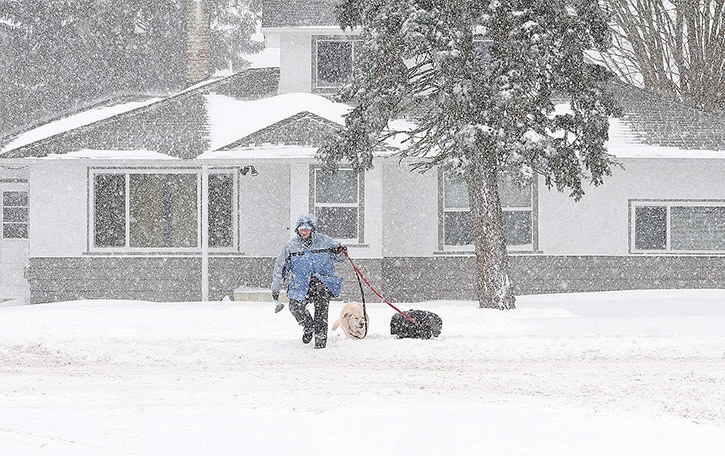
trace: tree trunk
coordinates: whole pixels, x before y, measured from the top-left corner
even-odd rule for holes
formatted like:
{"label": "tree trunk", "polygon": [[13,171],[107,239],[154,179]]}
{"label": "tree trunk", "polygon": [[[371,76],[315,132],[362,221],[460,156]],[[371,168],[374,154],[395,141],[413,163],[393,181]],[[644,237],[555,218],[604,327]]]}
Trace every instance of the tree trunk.
{"label": "tree trunk", "polygon": [[484,153],[483,162],[472,163],[467,172],[466,179],[468,187],[470,211],[472,222],[476,261],[477,293],[480,308],[486,308],[511,309],[515,308],[515,298],[512,284],[509,277],[509,268],[502,213],[497,184],[498,171],[495,161],[495,153]]}

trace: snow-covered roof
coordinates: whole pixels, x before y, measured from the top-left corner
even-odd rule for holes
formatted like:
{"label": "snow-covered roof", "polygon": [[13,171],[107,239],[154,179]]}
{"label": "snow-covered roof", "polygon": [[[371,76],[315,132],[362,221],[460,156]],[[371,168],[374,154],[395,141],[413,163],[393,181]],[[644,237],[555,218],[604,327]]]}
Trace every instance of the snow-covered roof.
{"label": "snow-covered roof", "polygon": [[[345,116],[352,108],[348,105],[333,101],[323,96],[307,93],[288,93],[258,100],[245,101],[221,95],[212,94],[205,96],[209,123],[208,129],[210,142],[209,150],[213,151],[229,145],[258,131],[302,113],[310,113],[341,127],[344,125]],[[410,122],[402,119],[390,122],[390,127],[399,130],[411,129],[414,125]],[[400,138],[392,138],[385,143],[389,146],[395,148],[401,148],[402,134]],[[284,138],[279,138],[282,143]]]}
{"label": "snow-covered roof", "polygon": [[209,143],[209,150],[216,150],[266,127],[304,111],[307,111],[342,126],[344,122],[344,115],[351,109],[348,105],[334,102],[322,96],[306,93],[289,93],[262,99],[246,101],[223,95],[211,94],[205,96],[208,120]]}
{"label": "snow-covered roof", "polygon": [[148,98],[146,100],[122,103],[114,105],[96,107],[55,121],[50,122],[20,134],[4,146],[0,151],[2,153],[36,142],[79,127],[87,125],[127,112],[143,107],[148,106],[162,99],[160,98]]}
{"label": "snow-covered roof", "polygon": [[[609,139],[605,144],[609,153],[619,158],[712,158],[725,159],[725,121],[721,124],[703,119],[717,118],[718,114],[704,113],[675,103],[679,111],[664,109],[656,100],[645,103],[651,96],[631,86],[622,87],[614,83],[615,97],[625,112],[623,118],[609,118]],[[555,113],[562,114],[570,111],[567,103],[555,105]],[[664,101],[664,105],[669,106],[671,102]],[[688,118],[688,111],[694,111]],[[638,100],[635,104],[632,100]]]}
{"label": "snow-covered roof", "polygon": [[262,25],[263,29],[287,27],[314,26],[336,26],[339,30],[339,24],[333,10],[339,2],[336,0],[266,0],[263,2]]}
{"label": "snow-covered roof", "polygon": [[20,135],[4,147],[0,152],[3,158],[43,157],[52,154],[63,154],[84,150],[112,150],[116,151],[149,150],[177,158],[192,158],[209,149],[207,135],[208,124],[204,94],[214,93],[245,99],[260,99],[276,93],[279,74],[279,68],[252,68],[226,77],[209,79],[166,98],[152,98],[139,103],[130,103],[98,109],[92,109],[42,126]]}
{"label": "snow-covered roof", "polygon": [[[277,158],[312,157],[311,146],[319,146],[329,133],[344,125],[345,116],[352,108],[319,95],[307,93],[275,94],[279,69],[260,68],[248,70],[222,79],[206,81],[171,97],[93,109],[40,127],[19,136],[2,149],[5,158],[41,157],[92,158],[154,159],[179,158],[214,158],[235,156]],[[610,119],[610,140],[606,143],[610,153],[618,157],[683,158],[725,158],[725,120],[717,114],[699,112],[650,95],[631,87],[615,85],[614,91],[624,110],[624,117]],[[404,120],[390,122],[391,129],[405,131],[414,125]],[[404,135],[386,141],[392,150],[403,148]],[[557,105],[557,113],[567,109],[566,105]],[[235,151],[224,155],[220,149]]]}
{"label": "snow-covered roof", "polygon": [[688,156],[694,156],[701,151],[718,151],[725,152],[725,113],[707,112],[690,107],[678,101],[668,99],[643,89],[619,82],[612,82],[606,86],[614,95],[624,114],[619,120],[627,126],[641,144],[661,147],[667,149],[679,149],[685,151],[690,151]]}
{"label": "snow-covered roof", "polygon": [[657,145],[647,144],[643,142],[641,137],[633,128],[631,123],[615,118],[611,118],[609,122],[609,139],[605,144],[608,150],[608,152],[619,158],[710,158],[725,159],[725,148],[720,150],[683,149],[678,147],[670,147]]}
{"label": "snow-covered roof", "polygon": [[271,145],[263,145],[256,147],[243,147],[226,150],[219,150],[207,152],[196,158],[203,160],[211,159],[216,160],[232,159],[257,160],[261,160],[272,159],[270,160],[301,158],[310,159],[314,158],[317,151],[317,147],[301,146],[293,145],[289,146],[281,145],[277,146]]}
{"label": "snow-covered roof", "polygon": [[173,157],[153,151],[145,150],[108,150],[84,149],[83,150],[75,151],[64,154],[49,154],[41,159],[100,159],[102,160],[113,159],[152,160],[156,160],[177,159]]}

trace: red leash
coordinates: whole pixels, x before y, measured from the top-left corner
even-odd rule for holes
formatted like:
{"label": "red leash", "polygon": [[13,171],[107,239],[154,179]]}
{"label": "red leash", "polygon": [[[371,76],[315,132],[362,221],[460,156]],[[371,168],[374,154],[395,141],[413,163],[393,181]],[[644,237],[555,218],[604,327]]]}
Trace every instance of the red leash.
{"label": "red leash", "polygon": [[347,258],[354,269],[359,278],[361,278],[374,294],[378,296],[381,300],[407,319],[415,324],[419,324],[417,321],[399,309],[384,298],[369,282],[360,270],[354,263],[348,254],[347,250],[343,250]]}

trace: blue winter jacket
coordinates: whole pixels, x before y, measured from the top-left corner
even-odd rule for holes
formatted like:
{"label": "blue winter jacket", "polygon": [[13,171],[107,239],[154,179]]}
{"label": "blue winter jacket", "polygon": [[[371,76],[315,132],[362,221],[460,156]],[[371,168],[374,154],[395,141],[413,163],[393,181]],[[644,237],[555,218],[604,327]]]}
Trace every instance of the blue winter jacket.
{"label": "blue winter jacket", "polygon": [[[324,283],[333,296],[339,296],[342,286],[342,278],[335,275],[333,261],[338,262],[344,261],[345,257],[344,253],[337,251],[341,244],[329,236],[314,231],[314,219],[312,219],[312,243],[308,248],[299,234],[286,242],[275,263],[271,288],[273,294],[278,294],[282,286],[283,281],[289,277],[288,297],[297,301],[304,301],[308,292],[310,280],[313,275],[323,283]],[[301,226],[299,220],[297,226]],[[309,218],[306,222],[310,222]]]}

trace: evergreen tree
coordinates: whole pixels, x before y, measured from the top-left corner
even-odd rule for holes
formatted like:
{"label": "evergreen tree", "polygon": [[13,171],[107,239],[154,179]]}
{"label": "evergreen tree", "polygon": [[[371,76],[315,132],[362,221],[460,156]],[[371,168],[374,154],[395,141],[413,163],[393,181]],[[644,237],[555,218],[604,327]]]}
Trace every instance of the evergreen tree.
{"label": "evergreen tree", "polygon": [[236,71],[245,67],[248,63],[243,56],[261,51],[263,47],[263,42],[253,40],[259,22],[261,18],[261,7],[260,0],[211,0],[211,52],[212,66],[214,70],[222,70],[229,69]]}
{"label": "evergreen tree", "polygon": [[37,0],[0,0],[0,44],[3,48],[0,95],[3,101],[0,111],[4,120],[0,135],[21,130],[54,117],[115,96],[145,93],[165,93],[184,87],[184,4],[175,0],[162,0],[151,2],[144,0],[131,0],[120,2],[109,0],[69,0],[59,1]]}
{"label": "evergreen tree", "polygon": [[[541,174],[548,186],[568,191],[577,200],[584,195],[583,183],[601,184],[615,162],[603,146],[608,136],[608,116],[616,110],[611,100],[597,84],[596,75],[584,62],[584,51],[593,48],[603,49],[609,44],[606,18],[594,0],[345,0],[336,8],[342,29],[360,28],[364,43],[355,63],[354,79],[341,90],[340,99],[354,106],[339,137],[319,150],[319,159],[333,170],[343,160],[360,170],[372,168],[373,151],[393,134],[407,135],[409,146],[398,153],[400,157],[416,157],[414,168],[423,171],[439,167],[464,179],[468,187],[476,261],[478,306],[505,309],[516,307],[509,268],[497,182],[502,173],[524,186]],[[389,120],[413,113],[416,127],[403,131],[390,131]],[[568,113],[555,112],[554,97],[565,97],[571,105]]]}

